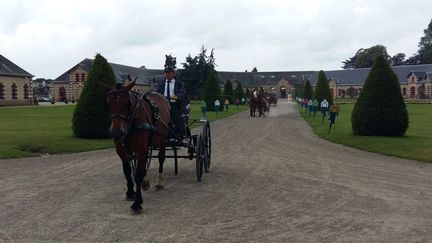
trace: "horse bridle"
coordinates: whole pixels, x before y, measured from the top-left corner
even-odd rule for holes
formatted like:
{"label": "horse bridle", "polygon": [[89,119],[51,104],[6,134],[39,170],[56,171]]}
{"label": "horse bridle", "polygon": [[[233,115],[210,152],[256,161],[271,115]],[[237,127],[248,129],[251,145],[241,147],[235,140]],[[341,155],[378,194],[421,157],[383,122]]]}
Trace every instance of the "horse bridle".
{"label": "horse bridle", "polygon": [[[105,96],[109,97],[110,96],[117,95],[118,102],[120,98],[121,93],[122,94],[126,94],[129,98],[129,104],[131,104],[132,103],[130,97],[129,92],[122,90],[114,90],[110,92]],[[110,123],[111,123],[113,119],[121,119],[128,123],[130,122],[130,118],[128,114],[128,116],[126,116],[122,114],[118,113],[110,116]]]}

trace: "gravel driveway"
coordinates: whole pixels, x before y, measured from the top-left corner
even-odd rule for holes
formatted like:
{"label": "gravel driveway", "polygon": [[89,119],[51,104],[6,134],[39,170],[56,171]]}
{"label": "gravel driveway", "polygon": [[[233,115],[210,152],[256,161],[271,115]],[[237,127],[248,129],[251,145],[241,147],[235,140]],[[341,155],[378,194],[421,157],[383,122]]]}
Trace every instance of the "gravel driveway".
{"label": "gravel driveway", "polygon": [[[143,194],[143,214],[131,215],[129,211],[130,202],[126,202],[124,195],[126,188],[120,162],[113,149],[74,154],[22,159],[0,160],[0,242],[51,241],[97,242],[102,241],[179,242],[351,242],[432,242],[432,164],[390,157],[357,150],[325,141],[315,136],[303,119],[299,117],[294,105],[279,101],[267,118],[250,118],[247,111],[212,123],[213,154],[211,172],[203,175],[202,183],[196,182],[194,161],[180,160],[179,175],[175,177],[172,160],[167,160],[165,168],[165,191],[151,190]],[[153,161],[149,177],[154,178],[157,174],[157,162]]]}

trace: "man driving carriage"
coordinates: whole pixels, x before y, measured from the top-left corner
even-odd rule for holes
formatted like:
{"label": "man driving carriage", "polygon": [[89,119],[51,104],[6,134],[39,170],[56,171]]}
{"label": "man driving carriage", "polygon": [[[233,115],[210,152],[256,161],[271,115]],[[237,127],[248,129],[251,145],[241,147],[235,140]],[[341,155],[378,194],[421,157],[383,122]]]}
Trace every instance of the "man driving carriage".
{"label": "man driving carriage", "polygon": [[185,134],[185,125],[183,120],[182,115],[184,111],[184,107],[186,106],[187,102],[186,94],[183,82],[176,80],[174,68],[176,67],[166,65],[164,70],[165,74],[165,82],[159,82],[157,86],[157,92],[165,96],[168,100],[170,104],[170,110],[171,122],[173,126],[176,133],[182,138]]}

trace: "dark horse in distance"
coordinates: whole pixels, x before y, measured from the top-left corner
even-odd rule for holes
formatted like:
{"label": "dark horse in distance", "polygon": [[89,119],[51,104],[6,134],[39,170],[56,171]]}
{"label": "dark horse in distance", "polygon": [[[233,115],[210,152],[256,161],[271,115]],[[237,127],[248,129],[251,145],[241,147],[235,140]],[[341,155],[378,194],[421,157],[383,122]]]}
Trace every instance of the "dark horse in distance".
{"label": "dark horse in distance", "polygon": [[110,114],[110,125],[109,132],[113,140],[117,154],[121,158],[123,166],[123,172],[127,182],[126,200],[135,202],[131,206],[132,212],[137,213],[141,213],[142,209],[141,205],[143,201],[142,199],[141,188],[146,191],[150,186],[150,182],[146,178],[149,146],[156,145],[159,147],[159,174],[157,179],[156,188],[163,189],[162,180],[163,166],[165,158],[165,151],[169,130],[167,125],[170,121],[169,104],[167,99],[159,93],[139,93],[131,91],[132,87],[135,85],[135,81],[125,86],[118,84],[113,87],[100,83],[108,93],[106,97],[106,105]]}
{"label": "dark horse in distance", "polygon": [[256,111],[257,109],[259,113],[259,117],[264,116],[264,112],[268,111],[268,107],[267,102],[264,97],[260,93],[256,94],[252,93],[249,98],[250,115],[251,117],[255,117],[256,115]]}

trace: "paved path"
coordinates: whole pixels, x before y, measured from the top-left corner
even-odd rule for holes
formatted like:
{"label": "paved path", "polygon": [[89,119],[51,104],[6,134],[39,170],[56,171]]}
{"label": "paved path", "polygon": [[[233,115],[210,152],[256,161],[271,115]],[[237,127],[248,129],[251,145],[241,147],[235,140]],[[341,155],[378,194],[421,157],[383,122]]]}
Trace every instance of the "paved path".
{"label": "paved path", "polygon": [[[144,194],[143,215],[129,215],[130,202],[124,201],[125,185],[119,160],[112,149],[68,155],[12,160],[0,160],[0,241],[80,241],[213,242],[243,242],[247,241],[266,242],[343,242],[347,241],[372,242],[432,242],[432,164],[400,159],[357,150],[330,143],[316,137],[291,104],[279,102],[267,118],[249,118],[247,111],[213,123],[213,159],[211,173],[203,174],[203,182],[196,183],[194,162],[188,160],[180,161],[180,175],[173,175],[173,163],[168,160],[166,168],[166,190],[159,192],[152,190]],[[152,163],[150,175],[156,176],[156,163]]]}

